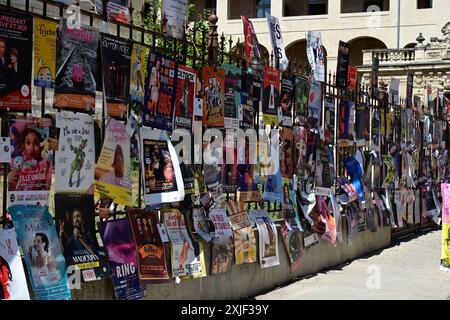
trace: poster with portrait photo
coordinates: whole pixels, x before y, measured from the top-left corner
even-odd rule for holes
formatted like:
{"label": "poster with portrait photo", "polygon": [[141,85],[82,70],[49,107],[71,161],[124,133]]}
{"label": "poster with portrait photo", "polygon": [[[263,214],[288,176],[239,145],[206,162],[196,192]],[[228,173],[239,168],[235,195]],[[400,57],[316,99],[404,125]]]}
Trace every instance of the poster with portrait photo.
{"label": "poster with portrait photo", "polygon": [[70,192],[85,193],[92,187],[94,180],[95,159],[94,122],[92,116],[80,113],[75,113],[67,111],[61,111],[56,114],[56,127],[60,129],[58,151],[55,152],[55,174],[58,178],[55,181],[55,192]]}
{"label": "poster with portrait photo", "polygon": [[146,74],[146,65],[145,63],[147,54],[149,49],[137,43],[133,42],[132,45],[130,69],[130,85],[129,89],[130,105],[131,110],[142,110],[144,105],[145,91],[144,85]]}
{"label": "poster with portrait photo", "polygon": [[77,111],[91,113],[95,108],[95,100],[97,68],[97,50],[99,37],[98,30],[89,26],[82,25],[80,29],[69,29],[67,26],[67,18],[61,18],[58,29],[57,57],[54,102],[54,107],[60,109],[67,109]]}
{"label": "poster with portrait photo", "polygon": [[94,199],[93,195],[83,194],[71,194],[55,193],[55,221],[57,233],[62,246],[62,250],[66,261],[67,266],[72,266],[81,272],[81,280],[85,282],[98,280],[109,277],[108,265],[105,252],[101,249],[97,241],[95,230],[95,212]]}
{"label": "poster with portrait photo", "polygon": [[217,274],[230,272],[233,263],[234,251],[234,247],[233,232],[230,225],[230,221],[225,208],[215,208],[209,213],[209,217],[214,225],[215,230],[214,234],[212,252],[212,263],[211,274]]}
{"label": "poster with portrait photo", "polygon": [[33,17],[29,15],[3,11],[0,14],[0,110],[12,112],[31,112],[32,53],[33,51]]}
{"label": "poster with portrait photo", "polygon": [[141,284],[138,275],[138,264],[135,245],[129,220],[127,219],[119,219],[117,220],[111,220],[101,221],[99,227],[100,234],[105,248],[106,248],[116,299],[121,300],[134,300],[142,298],[145,292],[145,286]]}
{"label": "poster with portrait photo", "polygon": [[48,202],[48,195],[51,187],[53,162],[53,151],[49,149],[49,144],[48,140],[51,126],[51,120],[47,118],[24,117],[19,115],[9,120],[9,134],[11,146],[11,158],[10,169],[8,173],[8,193],[9,205],[46,205]]}
{"label": "poster with portrait photo", "polygon": [[278,241],[278,237],[277,230],[275,225],[270,217],[266,216],[266,217],[255,218],[259,236],[259,256],[260,264],[261,268],[265,268],[277,266],[280,264],[279,258]]}
{"label": "poster with portrait photo", "polygon": [[175,101],[174,122],[174,130],[179,129],[185,129],[192,133],[192,129],[193,131],[192,124],[193,118],[194,102],[197,92],[197,85],[198,71],[189,67],[182,65],[178,65],[177,87],[176,92]]}
{"label": "poster with portrait photo", "polygon": [[293,162],[294,154],[294,140],[292,128],[283,127],[281,130],[281,134],[280,136],[281,140],[280,153],[281,169],[282,177],[290,179],[293,177],[294,161]]}
{"label": "poster with portrait photo", "polygon": [[66,273],[66,263],[63,255],[53,219],[48,210],[47,206],[40,207],[34,206],[11,206],[9,209],[14,225],[19,243],[22,250],[28,273],[28,277],[31,283],[35,300],[71,300],[71,294]]}
{"label": "poster with portrait photo", "polygon": [[157,211],[145,211],[142,209],[135,208],[127,210],[137,251],[138,272],[140,280],[169,280],[169,275],[166,260],[164,244],[163,243],[157,227],[158,222]]}
{"label": "poster with portrait photo", "polygon": [[279,125],[278,114],[278,109],[280,106],[280,70],[273,67],[265,66],[264,69],[263,96],[262,106],[263,114],[263,120],[265,125]]}
{"label": "poster with portrait photo", "polygon": [[56,56],[56,47],[57,39],[56,41],[58,23],[35,17],[34,20],[34,85],[38,87],[47,88],[54,88],[55,84]]}
{"label": "poster with portrait photo", "polygon": [[220,68],[215,71],[212,67],[206,66],[203,69],[204,93],[205,92],[203,104],[203,125],[210,127],[224,127],[224,115],[225,93],[225,70]]}
{"label": "poster with portrait photo", "polygon": [[226,128],[237,129],[239,126],[239,121],[238,117],[239,107],[241,103],[241,68],[235,65],[229,64],[223,64],[221,69],[224,69],[225,75],[225,84],[224,107],[224,127]]}
{"label": "poster with portrait photo", "polygon": [[132,192],[131,188],[132,184],[131,178],[130,155],[130,139],[127,133],[125,124],[110,117],[106,127],[105,137],[100,155],[97,162],[94,175],[95,195],[101,198],[112,198],[115,203],[130,206],[132,205]]}
{"label": "poster with portrait photo", "polygon": [[130,74],[131,50],[131,41],[107,34],[101,33],[101,53],[103,84],[103,97],[108,117],[109,116],[121,120],[126,120],[128,109],[129,96]]}
{"label": "poster with portrait photo", "polygon": [[184,199],[185,193],[184,184],[177,154],[166,132],[161,130],[154,130],[144,127],[140,129],[140,139],[141,161],[142,174],[144,191],[144,200],[147,205],[176,202]]}
{"label": "poster with portrait photo", "polygon": [[22,263],[16,232],[14,228],[6,229],[7,228],[0,230],[0,300],[30,300],[30,297],[27,285],[24,268]]}

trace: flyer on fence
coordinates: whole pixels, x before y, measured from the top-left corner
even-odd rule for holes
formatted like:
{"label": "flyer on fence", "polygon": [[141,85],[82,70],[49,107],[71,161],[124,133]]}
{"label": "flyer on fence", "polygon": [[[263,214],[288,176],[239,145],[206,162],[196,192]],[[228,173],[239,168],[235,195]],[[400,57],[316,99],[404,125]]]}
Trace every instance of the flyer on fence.
{"label": "flyer on fence", "polygon": [[48,197],[52,180],[52,172],[53,152],[49,148],[48,140],[50,131],[51,119],[46,118],[24,117],[19,115],[9,121],[9,132],[11,147],[11,160],[10,169],[8,173],[8,194],[9,206],[16,205],[46,205],[48,202]]}
{"label": "flyer on fence", "polygon": [[130,106],[131,110],[142,110],[144,105],[145,91],[144,82],[145,84],[146,68],[146,54],[148,54],[148,48],[145,47],[133,41],[132,46],[131,57],[130,80],[130,89],[129,93],[130,101]]}
{"label": "flyer on fence", "polygon": [[50,214],[47,206],[40,207],[34,206],[12,206],[9,209],[23,254],[34,295],[34,299],[39,300],[71,300],[71,294],[66,273],[66,263],[63,255],[53,219]]}
{"label": "flyer on fence", "polygon": [[215,228],[212,250],[212,264],[211,273],[214,274],[225,273],[230,272],[233,262],[234,253],[233,232],[230,226],[230,222],[225,208],[215,208],[209,213],[209,217],[213,223]]}
{"label": "flyer on fence", "polygon": [[0,230],[0,300],[30,300],[25,273],[18,245],[16,232],[14,228],[6,229],[7,228]]}
{"label": "flyer on fence", "polygon": [[34,22],[34,85],[38,87],[47,88],[54,88],[55,84],[56,56],[56,40],[58,24],[55,22],[35,17]]}
{"label": "flyer on fence", "polygon": [[278,235],[276,227],[271,218],[267,216],[263,216],[255,219],[258,231],[259,237],[259,250],[260,264],[261,268],[266,268],[276,266],[280,264],[279,258],[278,241]]}
{"label": "flyer on fence", "polygon": [[31,112],[31,97],[32,93],[31,88],[32,73],[33,19],[31,15],[21,14],[10,12],[6,12],[3,10],[0,14],[0,110],[12,112]]}
{"label": "flyer on fence", "polygon": [[441,254],[440,269],[444,271],[450,272],[450,183],[441,183],[442,201],[442,235]]}
{"label": "flyer on fence", "polygon": [[179,39],[183,39],[185,32],[185,27],[187,20],[189,1],[187,0],[162,0],[161,13],[163,18],[167,19],[166,28],[167,35],[174,38]]}
{"label": "flyer on fence", "polygon": [[132,189],[130,158],[130,139],[126,131],[126,125],[112,118],[109,118],[106,128],[105,138],[103,144],[102,149],[95,168],[95,195],[105,198],[109,198],[113,199],[115,203],[132,206]]}
{"label": "flyer on fence", "polygon": [[264,68],[263,98],[262,102],[263,112],[263,118],[264,124],[269,125],[279,125],[278,114],[278,110],[280,106],[280,71],[272,67],[266,66]]}
{"label": "flyer on fence", "polygon": [[238,129],[239,125],[238,113],[241,102],[241,68],[231,64],[223,64],[222,67],[225,72],[225,79],[224,114],[224,128]]}
{"label": "flyer on fence", "polygon": [[137,208],[128,210],[128,215],[130,222],[137,251],[138,272],[140,280],[169,280],[169,275],[166,260],[164,245],[161,239],[157,226],[158,222],[157,215],[157,211],[146,211]]}
{"label": "flyer on fence", "polygon": [[97,50],[99,39],[98,30],[92,27],[82,25],[80,29],[68,28],[68,23],[66,18],[61,18],[58,29],[57,59],[56,70],[54,105],[55,108],[67,109],[89,113],[95,109],[95,96],[97,85]]}
{"label": "flyer on fence", "polygon": [[94,180],[95,158],[94,121],[92,116],[80,113],[75,113],[67,111],[61,111],[56,114],[56,127],[60,129],[58,151],[55,152],[55,175],[58,177],[55,181],[55,192],[70,192],[85,193],[92,188]]}
{"label": "flyer on fence", "polygon": [[174,130],[179,129],[185,129],[192,133],[193,129],[192,123],[194,116],[193,112],[194,110],[194,105],[197,92],[197,87],[198,71],[189,67],[179,64],[178,69],[177,84],[175,100],[174,122]]}
{"label": "flyer on fence", "polygon": [[220,68],[215,71],[212,67],[206,66],[203,69],[204,93],[203,118],[203,125],[210,127],[224,127],[224,116],[225,94],[225,70]]}

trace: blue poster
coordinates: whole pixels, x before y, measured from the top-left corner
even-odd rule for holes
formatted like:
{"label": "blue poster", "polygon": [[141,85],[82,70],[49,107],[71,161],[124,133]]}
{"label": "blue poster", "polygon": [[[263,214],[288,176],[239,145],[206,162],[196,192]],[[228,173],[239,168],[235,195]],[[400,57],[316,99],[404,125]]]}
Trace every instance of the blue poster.
{"label": "blue poster", "polygon": [[71,300],[71,296],[66,273],[66,265],[57,234],[53,219],[50,214],[47,206],[42,207],[32,206],[12,206],[9,209],[23,253],[34,295],[35,300]]}
{"label": "blue poster", "polygon": [[361,201],[365,200],[364,199],[364,192],[362,182],[363,181],[362,170],[361,166],[357,160],[352,156],[348,157],[348,158],[344,159],[344,164],[352,180],[352,184],[353,184],[358,194],[358,199]]}
{"label": "blue poster", "polygon": [[278,170],[276,174],[274,175],[269,175],[264,178],[267,180],[265,180],[263,192],[263,200],[269,201],[270,202],[274,202],[281,203],[282,193],[282,179],[281,170]]}

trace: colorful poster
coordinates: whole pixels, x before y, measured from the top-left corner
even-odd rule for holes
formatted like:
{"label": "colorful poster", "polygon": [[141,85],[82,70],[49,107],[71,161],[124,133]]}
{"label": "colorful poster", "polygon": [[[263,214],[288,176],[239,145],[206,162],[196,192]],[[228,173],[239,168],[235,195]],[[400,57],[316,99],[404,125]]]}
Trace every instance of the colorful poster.
{"label": "colorful poster", "polygon": [[177,154],[166,132],[143,127],[140,130],[140,139],[141,163],[144,193],[144,200],[147,205],[153,205],[163,203],[167,203],[180,201],[184,199],[185,193],[183,178],[182,176]]}
{"label": "colorful poster", "polygon": [[55,87],[54,106],[56,108],[72,109],[77,111],[92,112],[95,108],[96,77],[97,75],[97,49],[99,37],[97,29],[87,26],[81,26],[81,29],[71,29],[67,28],[67,19],[61,17],[58,30],[57,58]]}
{"label": "colorful poster", "polygon": [[294,171],[294,142],[293,132],[291,128],[283,127],[281,130],[281,144],[280,151],[281,169],[282,177],[285,178],[292,179]]}
{"label": "colorful poster", "polygon": [[239,125],[238,113],[241,102],[241,68],[237,66],[230,64],[225,64],[221,66],[225,72],[225,79],[224,114],[224,124],[225,128],[237,129]]}
{"label": "colorful poster", "polygon": [[276,227],[272,220],[268,217],[263,217],[259,218],[255,218],[258,231],[259,237],[259,250],[260,264],[261,268],[265,268],[272,267],[276,266],[280,264],[279,258],[278,241],[278,236]]}
{"label": "colorful poster", "polygon": [[282,189],[282,177],[281,170],[278,170],[277,173],[273,174],[274,175],[269,175],[265,178],[263,188],[263,199],[270,202],[275,202],[280,203],[281,201]]}
{"label": "colorful poster", "polygon": [[53,219],[50,214],[47,206],[42,207],[30,206],[12,206],[9,209],[17,234],[18,239],[23,253],[29,277],[36,300],[70,300],[71,296],[66,271],[66,265],[64,257],[61,251],[61,246],[58,238]]}
{"label": "colorful poster", "polygon": [[54,88],[55,84],[56,54],[56,49],[57,23],[52,21],[41,19],[36,17],[34,20],[34,85],[38,87],[49,88]]}
{"label": "colorful poster", "polygon": [[[82,281],[86,282],[105,278],[109,276],[109,271],[106,256],[103,250],[99,248],[95,231],[95,208],[93,195],[83,194],[57,194],[55,196],[55,220],[57,233],[60,241],[67,266],[73,266],[76,270],[80,270]],[[69,277],[71,272],[68,272]]]}
{"label": "colorful poster", "polygon": [[57,178],[55,181],[55,192],[69,192],[86,193],[92,187],[94,179],[95,158],[94,121],[92,116],[80,113],[76,113],[65,111],[56,113],[56,127],[60,130],[58,151],[55,152],[55,174]]}
{"label": "colorful poster", "polygon": [[313,79],[310,81],[309,94],[307,110],[308,125],[313,128],[318,128],[320,121],[321,117],[322,103],[322,84],[319,82]]}
{"label": "colorful poster", "polygon": [[335,127],[336,107],[336,100],[334,97],[330,96],[325,96],[324,107],[324,142],[334,146],[335,142]]}
{"label": "colorful poster", "polygon": [[256,159],[257,146],[255,142],[252,142],[244,137],[238,137],[237,146],[238,159],[237,172],[237,196],[239,201],[261,201],[261,195],[258,188],[258,164],[252,163],[251,159]]}
{"label": "colorful poster", "polygon": [[131,188],[132,184],[131,178],[130,155],[130,139],[126,131],[126,125],[110,117],[106,127],[106,133],[102,149],[95,168],[94,182],[95,184],[95,195],[104,198],[112,198],[115,203],[131,206],[132,200],[132,192]]}
{"label": "colorful poster", "polygon": [[145,286],[141,285],[138,275],[138,263],[135,243],[133,238],[130,224],[128,219],[120,219],[116,220],[100,221],[99,229],[103,242],[107,252],[109,265],[111,270],[112,278],[116,299],[121,300],[133,300],[142,298],[144,295]]}
{"label": "colorful poster", "polygon": [[309,64],[311,67],[313,77],[317,81],[325,82],[325,54],[324,49],[322,43],[321,32],[315,32],[307,31],[307,53]]}
{"label": "colorful poster", "polygon": [[0,110],[12,112],[31,112],[31,80],[33,41],[32,42],[33,32],[33,19],[31,15],[26,15],[3,11],[0,14]]}
{"label": "colorful poster", "polygon": [[133,234],[134,240],[136,244],[137,254],[138,272],[140,280],[156,280],[169,279],[168,269],[167,269],[164,245],[159,234],[157,224],[158,224],[157,213],[156,211],[145,211],[141,209],[133,209],[135,208],[127,210]]}
{"label": "colorful poster", "polygon": [[107,114],[108,116],[122,120],[126,120],[127,116],[129,96],[131,49],[131,42],[125,39],[106,34],[101,34],[101,55],[102,65],[103,87],[103,97]]}
{"label": "colorful poster", "polygon": [[278,125],[278,109],[280,106],[280,70],[272,67],[266,66],[264,68],[263,98],[262,104],[263,110],[263,120],[265,125]]}
{"label": "colorful poster", "polygon": [[338,140],[353,140],[353,134],[350,130],[350,117],[352,110],[353,107],[354,109],[354,102],[345,100],[341,100],[340,102],[339,109],[339,115],[338,119],[339,123],[338,132]]}
{"label": "colorful poster", "polygon": [[107,1],[106,7],[107,17],[112,20],[115,21],[122,23],[127,24],[130,22],[129,1],[127,0],[110,0],[112,1]]}
{"label": "colorful poster", "polygon": [[130,89],[129,93],[130,101],[130,108],[135,112],[142,110],[144,105],[145,91],[144,83],[146,74],[145,58],[148,53],[148,49],[133,41],[131,55],[130,82]]}
{"label": "colorful poster", "polygon": [[16,229],[12,228],[10,229],[4,229],[0,230],[0,300],[30,300],[25,273],[22,262],[17,241]]}
{"label": "colorful poster", "polygon": [[257,36],[252,23],[247,17],[243,16],[242,17],[244,36],[244,49],[246,62],[248,67],[257,70],[261,69],[263,64],[261,51],[260,50],[260,46],[258,41]]}
{"label": "colorful poster", "polygon": [[287,74],[285,72],[282,76],[281,83],[280,104],[282,111],[282,118],[280,123],[284,126],[292,127],[292,106],[294,94],[294,85],[293,78]]}
{"label": "colorful poster", "polygon": [[176,91],[174,119],[174,130],[179,129],[185,129],[190,132],[193,130],[192,127],[194,104],[194,102],[197,92],[197,85],[198,71],[183,65],[178,65],[177,87]]}
{"label": "colorful poster", "polygon": [[349,65],[348,72],[348,89],[352,91],[354,91],[356,90],[357,82],[357,68],[353,66]]}
{"label": "colorful poster", "polygon": [[255,117],[254,100],[259,102],[259,95],[257,99],[253,97],[254,91],[258,91],[260,94],[260,90],[254,86],[254,81],[252,75],[247,75],[242,77],[241,84],[242,82],[241,93],[241,103],[239,111],[239,125],[241,129],[246,130],[254,127]]}
{"label": "colorful poster", "polygon": [[185,31],[185,27],[187,23],[187,19],[189,0],[162,0],[162,5],[161,16],[167,20],[166,27],[166,31],[168,36],[178,39],[183,39]]}
{"label": "colorful poster", "polygon": [[201,245],[192,239],[188,232],[183,214],[177,209],[163,209],[161,211],[163,215],[165,224],[170,241],[171,247],[172,278],[184,276],[196,278],[206,276],[206,271],[204,255]]}
{"label": "colorful poster", "polygon": [[266,15],[273,50],[275,58],[277,62],[276,66],[285,71],[288,67],[289,63],[285,50],[282,34],[281,27],[278,18],[274,16],[270,15]]}
{"label": "colorful poster", "polygon": [[450,272],[450,184],[446,183],[441,183],[442,201],[442,235],[441,254],[440,269],[444,271]]}
{"label": "colorful poster", "polygon": [[356,190],[357,191],[359,200],[362,201],[364,200],[363,176],[362,169],[360,163],[352,156],[351,156],[344,159],[343,163],[346,169],[352,180],[352,183]]}
{"label": "colorful poster", "polygon": [[345,88],[348,86],[348,72],[349,66],[350,48],[350,44],[347,43],[339,40],[338,55],[337,65],[336,78],[336,84],[338,87]]}
{"label": "colorful poster", "polygon": [[177,62],[172,59],[160,54],[150,53],[147,64],[147,72],[145,86],[145,100],[143,114],[144,116],[143,125],[164,130],[171,131],[173,127],[173,119],[175,100],[175,95],[177,86],[176,82],[177,78]]}
{"label": "colorful poster", "polygon": [[9,205],[46,205],[48,202],[48,196],[51,185],[52,177],[52,160],[53,154],[49,147],[48,141],[50,130],[51,120],[47,118],[38,118],[17,116],[16,119],[11,119],[9,123],[9,133],[12,150],[11,157],[10,171],[8,173],[8,193]]}
{"label": "colorful poster", "polygon": [[349,204],[346,208],[346,212],[347,228],[348,232],[347,237],[347,242],[350,243],[354,238],[358,232],[358,208],[357,206],[354,202]]}
{"label": "colorful poster", "polygon": [[296,122],[299,124],[305,124],[307,113],[308,102],[309,96],[309,84],[307,79],[300,77],[296,77],[295,80],[296,84],[295,85],[295,112]]}
{"label": "colorful poster", "polygon": [[355,123],[356,139],[359,145],[363,145],[369,141],[370,137],[370,110],[366,103],[358,103],[356,106],[356,119]]}
{"label": "colorful poster", "polygon": [[303,249],[302,233],[298,230],[289,227],[287,223],[283,222],[281,226],[281,234],[283,242],[288,254],[289,260],[291,266],[290,273],[294,273],[298,268],[305,253]]}
{"label": "colorful poster", "polygon": [[225,273],[230,271],[233,263],[234,250],[233,239],[233,232],[230,226],[230,222],[225,208],[215,208],[209,213],[209,217],[213,223],[215,229],[213,241],[212,254],[212,266],[211,273],[214,274]]}
{"label": "colorful poster", "polygon": [[224,111],[225,89],[225,69],[219,69],[216,71],[211,67],[205,66],[203,69],[204,93],[205,92],[204,98],[203,117],[203,125],[210,127],[224,127]]}
{"label": "colorful poster", "polygon": [[385,168],[385,178],[383,183],[381,187],[386,188],[391,185],[394,181],[395,175],[395,170],[393,160],[391,156],[389,155],[383,155],[382,157]]}

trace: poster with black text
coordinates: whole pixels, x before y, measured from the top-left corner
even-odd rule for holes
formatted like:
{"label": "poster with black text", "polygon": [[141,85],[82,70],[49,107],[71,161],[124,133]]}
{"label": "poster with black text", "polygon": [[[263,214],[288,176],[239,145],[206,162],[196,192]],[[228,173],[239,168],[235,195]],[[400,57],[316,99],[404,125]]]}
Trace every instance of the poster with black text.
{"label": "poster with black text", "polygon": [[237,129],[239,127],[238,110],[241,103],[241,69],[234,65],[229,64],[225,64],[221,66],[225,72],[225,89],[224,112],[224,124],[225,128]]}
{"label": "poster with black text", "polygon": [[339,40],[338,55],[337,65],[336,78],[336,84],[337,86],[342,88],[346,88],[348,84],[348,74],[349,62],[350,50],[350,46],[349,44]]}
{"label": "poster with black text", "polygon": [[178,72],[175,102],[174,121],[174,130],[179,129],[185,129],[191,132],[192,130],[193,113],[194,107],[194,101],[196,96],[197,90],[197,85],[198,71],[183,65],[178,65]]}
{"label": "poster with black text", "polygon": [[266,125],[279,125],[278,114],[278,109],[280,105],[280,71],[272,67],[266,66],[264,68],[263,100],[263,120]]}

